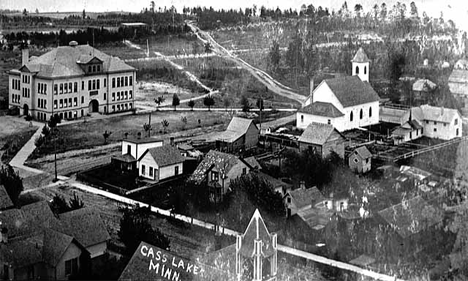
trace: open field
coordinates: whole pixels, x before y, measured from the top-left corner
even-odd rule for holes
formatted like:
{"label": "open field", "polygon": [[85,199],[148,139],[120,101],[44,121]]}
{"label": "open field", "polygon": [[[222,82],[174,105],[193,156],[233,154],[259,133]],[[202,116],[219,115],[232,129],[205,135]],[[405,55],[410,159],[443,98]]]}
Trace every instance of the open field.
{"label": "open field", "polygon": [[[187,34],[179,35],[153,36],[148,40],[148,44],[150,51],[151,56],[154,56],[154,52],[163,54],[167,56],[180,55],[202,54],[206,52],[205,51],[203,44],[199,41],[195,35],[191,33],[185,33]],[[145,51],[147,48],[146,42],[142,42],[141,46]]]}
{"label": "open field", "polygon": [[[136,137],[137,133],[141,133],[142,137],[147,136],[142,126],[146,123],[149,123],[149,116],[151,116],[152,131],[151,136],[162,139],[174,132],[182,134],[187,130],[221,124],[227,124],[231,118],[229,114],[224,112],[155,112],[143,115],[120,116],[97,120],[89,120],[82,122],[58,127],[59,137],[57,147],[57,153],[73,150],[89,148],[104,145],[103,133],[107,130],[111,134],[107,141],[109,143],[114,143],[119,141],[125,137],[125,132],[130,137]],[[54,149],[52,142],[48,142],[50,143],[35,150],[31,157],[33,159],[53,153]],[[166,134],[164,134],[164,129],[161,123],[163,120],[167,120],[169,124],[166,130]],[[182,122],[182,117],[186,117],[187,123]]]}

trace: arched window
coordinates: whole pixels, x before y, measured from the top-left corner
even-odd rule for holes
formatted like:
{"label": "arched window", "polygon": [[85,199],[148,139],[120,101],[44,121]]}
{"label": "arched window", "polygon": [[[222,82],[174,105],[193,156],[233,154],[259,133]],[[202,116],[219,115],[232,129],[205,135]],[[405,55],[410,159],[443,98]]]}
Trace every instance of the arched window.
{"label": "arched window", "polygon": [[364,70],[364,74],[367,74],[367,67],[365,65]]}
{"label": "arched window", "polygon": [[355,70],[356,74],[359,74],[359,68],[357,65]]}
{"label": "arched window", "polygon": [[350,121],[353,121],[353,112],[351,112],[350,115]]}
{"label": "arched window", "polygon": [[363,111],[361,108],[360,113],[360,119],[363,119]]}
{"label": "arched window", "polygon": [[369,117],[372,117],[372,107],[369,107]]}

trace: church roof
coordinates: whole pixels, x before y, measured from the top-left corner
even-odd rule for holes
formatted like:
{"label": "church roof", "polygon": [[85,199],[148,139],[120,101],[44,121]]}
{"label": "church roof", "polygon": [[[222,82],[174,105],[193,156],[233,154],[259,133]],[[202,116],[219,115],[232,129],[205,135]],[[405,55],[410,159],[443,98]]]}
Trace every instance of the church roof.
{"label": "church roof", "polygon": [[369,58],[368,57],[364,51],[362,47],[359,48],[359,49],[352,60],[352,62],[362,63],[369,62],[370,62]]}
{"label": "church roof", "polygon": [[242,243],[240,250],[240,254],[245,257],[252,257],[254,253],[254,242],[260,240],[262,241],[262,254],[266,257],[271,256],[274,252],[271,236],[262,218],[258,209],[256,209],[243,236]]}
{"label": "church roof", "polygon": [[325,80],[325,82],[342,105],[344,108],[378,101],[381,99],[378,95],[374,90],[369,83],[363,81],[357,76],[348,76],[346,77],[341,77],[330,79]]}

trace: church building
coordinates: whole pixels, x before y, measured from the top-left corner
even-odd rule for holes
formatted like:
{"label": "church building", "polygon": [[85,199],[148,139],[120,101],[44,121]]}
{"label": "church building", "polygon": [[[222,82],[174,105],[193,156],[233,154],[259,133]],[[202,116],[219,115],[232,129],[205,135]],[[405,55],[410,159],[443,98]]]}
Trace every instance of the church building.
{"label": "church building", "polygon": [[362,48],[360,48],[352,60],[352,76],[339,77],[322,81],[306,100],[302,108],[297,112],[296,119],[296,124],[297,128],[306,129],[312,122],[333,125],[338,131],[342,132],[348,130],[376,124],[379,122],[379,97],[369,83],[369,69],[370,61]]}

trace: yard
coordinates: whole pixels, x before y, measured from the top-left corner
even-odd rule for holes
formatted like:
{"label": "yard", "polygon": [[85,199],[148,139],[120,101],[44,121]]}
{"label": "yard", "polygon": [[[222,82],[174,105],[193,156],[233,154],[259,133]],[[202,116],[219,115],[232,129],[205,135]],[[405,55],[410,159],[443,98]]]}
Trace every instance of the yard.
{"label": "yard", "polygon": [[[224,112],[187,112],[157,111],[150,114],[108,117],[104,119],[88,119],[82,122],[60,126],[58,128],[57,153],[73,150],[90,148],[103,145],[107,143],[115,143],[124,138],[127,132],[129,137],[136,137],[139,132],[143,138],[148,134],[143,130],[143,125],[150,122],[149,118],[151,117],[152,130],[150,136],[156,138],[167,139],[169,135],[176,137],[179,135],[184,135],[188,133],[194,134],[197,133],[188,131],[196,128],[201,133],[211,130],[206,128],[215,125],[227,125],[231,118],[229,114]],[[31,159],[39,158],[54,153],[54,147],[53,142],[49,142],[34,151],[30,158]],[[103,135],[105,131],[110,133],[109,138],[105,141]],[[162,124],[163,119],[167,121],[168,126],[165,129]]]}
{"label": "yard", "polygon": [[0,116],[0,154],[2,154],[1,159],[2,163],[8,163],[16,154],[21,148],[31,137],[38,128],[33,126],[31,128],[28,123],[28,122],[18,119],[18,117],[6,116]]}

